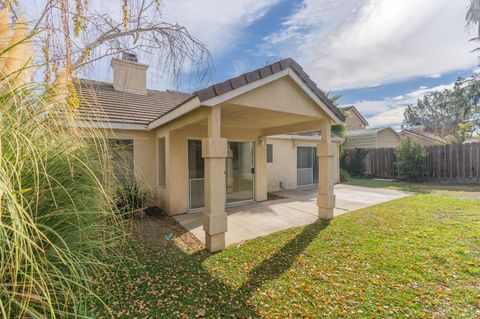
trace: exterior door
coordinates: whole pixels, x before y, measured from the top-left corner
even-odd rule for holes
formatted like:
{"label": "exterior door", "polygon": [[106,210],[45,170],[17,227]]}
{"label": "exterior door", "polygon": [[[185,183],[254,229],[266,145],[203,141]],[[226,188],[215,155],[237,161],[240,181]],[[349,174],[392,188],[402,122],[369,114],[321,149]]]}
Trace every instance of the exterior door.
{"label": "exterior door", "polygon": [[188,140],[188,177],[189,199],[189,210],[199,209],[204,207],[204,160],[202,156],[202,144],[201,140]]}
{"label": "exterior door", "polygon": [[297,186],[303,186],[310,185],[318,183],[318,161],[316,153],[316,147],[297,147]]}
{"label": "exterior door", "polygon": [[229,204],[240,202],[249,201],[254,199],[254,142],[228,142],[226,166],[226,203]]}
{"label": "exterior door", "polygon": [[[227,150],[228,152],[226,162],[226,205],[231,204],[254,200],[254,142],[228,142]],[[202,145],[201,140],[188,140],[188,168],[189,210],[196,210],[204,207],[204,160],[202,157]]]}

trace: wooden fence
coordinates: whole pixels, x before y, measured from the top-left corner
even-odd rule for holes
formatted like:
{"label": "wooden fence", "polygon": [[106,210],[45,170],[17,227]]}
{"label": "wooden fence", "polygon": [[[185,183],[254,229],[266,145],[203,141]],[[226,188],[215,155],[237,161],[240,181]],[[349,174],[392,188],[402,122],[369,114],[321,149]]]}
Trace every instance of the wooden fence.
{"label": "wooden fence", "polygon": [[[377,149],[364,149],[367,153],[363,161],[363,174],[371,175],[382,178],[395,178],[395,148],[379,148]],[[346,162],[349,163],[355,156],[357,149],[352,150],[346,150]]]}
{"label": "wooden fence", "polygon": [[464,182],[480,182],[480,143],[470,143],[468,144],[454,144],[429,146],[425,147],[428,154],[427,159],[427,174],[426,178],[437,180],[454,180]]}
{"label": "wooden fence", "polygon": [[[467,144],[459,144],[437,145],[426,146],[427,156],[427,171],[425,179],[432,180],[448,180],[462,182],[480,182],[480,143],[471,143]],[[382,178],[396,178],[395,163],[395,148],[381,148],[379,149],[364,149],[368,152],[363,162],[364,166],[364,174],[367,174]],[[355,154],[356,150],[348,150],[346,156],[347,164]]]}

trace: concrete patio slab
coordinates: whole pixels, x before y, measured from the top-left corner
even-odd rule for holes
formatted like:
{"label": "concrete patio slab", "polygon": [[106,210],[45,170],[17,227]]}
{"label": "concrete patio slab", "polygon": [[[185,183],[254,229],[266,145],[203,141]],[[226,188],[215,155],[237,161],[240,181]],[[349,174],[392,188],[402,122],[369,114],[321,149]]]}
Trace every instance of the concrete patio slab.
{"label": "concrete patio slab", "polygon": [[[226,234],[226,245],[232,244],[261,236],[292,227],[305,225],[317,221],[316,187],[305,187],[289,190],[275,192],[275,194],[288,198],[249,204],[227,208],[228,220],[228,230]],[[411,195],[412,193],[387,189],[363,187],[340,184],[335,186],[336,204],[334,212],[335,216],[351,211]],[[202,224],[202,212],[174,216],[176,220],[204,243],[205,237]]]}

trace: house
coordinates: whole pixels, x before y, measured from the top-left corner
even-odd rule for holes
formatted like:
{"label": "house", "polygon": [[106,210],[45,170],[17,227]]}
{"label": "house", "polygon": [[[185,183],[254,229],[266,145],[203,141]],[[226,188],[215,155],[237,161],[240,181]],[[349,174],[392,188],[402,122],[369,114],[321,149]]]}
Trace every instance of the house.
{"label": "house", "polygon": [[422,126],[416,126],[408,129],[404,129],[399,133],[402,139],[409,138],[423,146],[445,144],[445,140],[441,137],[431,133],[425,132]]}
{"label": "house", "polygon": [[345,149],[366,148],[383,148],[398,147],[401,142],[401,137],[395,130],[389,127],[379,128],[367,128],[369,124],[367,120],[362,115],[355,106],[342,107],[342,110],[345,114],[346,118],[345,123],[347,127],[346,138],[344,145]]}
{"label": "house", "polygon": [[365,129],[369,124],[368,122],[358,110],[355,106],[349,106],[345,107],[340,108],[344,113],[346,117],[345,124],[347,128],[347,130],[358,130]]}
{"label": "house", "polygon": [[180,214],[204,208],[203,226],[207,248],[212,251],[222,250],[225,246],[225,233],[227,229],[227,217],[225,206],[251,201],[263,201],[267,199],[268,184],[267,147],[268,137],[314,131],[321,131],[321,139],[315,141],[319,173],[317,202],[319,219],[332,219],[336,199],[333,192],[336,146],[331,139],[331,125],[343,123],[344,115],[325,95],[293,59],[286,59],[189,94],[179,92],[146,90],[147,65],[139,63],[134,55],[125,55],[120,59],[112,59],[113,83],[105,83],[87,80],[79,80],[76,87],[81,103],[78,113],[78,126],[92,126],[102,129],[109,138],[130,146],[133,174],[143,188],[150,193],[156,204],[171,215]]}
{"label": "house", "polygon": [[394,148],[398,147],[401,143],[401,139],[398,133],[393,129],[389,127],[384,128],[369,128],[357,130],[353,130],[347,131],[346,140],[344,144],[345,149],[366,148]]}

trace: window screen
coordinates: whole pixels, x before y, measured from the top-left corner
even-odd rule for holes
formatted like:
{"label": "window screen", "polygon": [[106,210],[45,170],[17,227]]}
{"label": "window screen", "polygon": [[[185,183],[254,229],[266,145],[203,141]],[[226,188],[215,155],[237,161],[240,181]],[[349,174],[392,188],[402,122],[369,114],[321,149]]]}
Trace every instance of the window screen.
{"label": "window screen", "polygon": [[157,156],[158,160],[158,185],[161,186],[165,186],[166,184],[166,165],[165,142],[165,138],[159,138],[157,142],[157,148],[158,152]]}
{"label": "window screen", "polygon": [[273,145],[271,144],[267,144],[267,163],[273,163]]}

